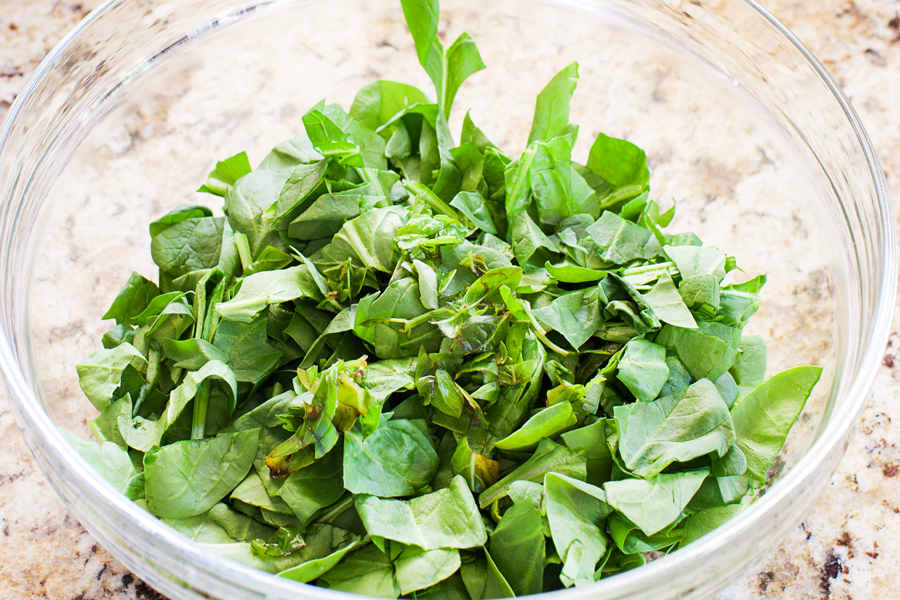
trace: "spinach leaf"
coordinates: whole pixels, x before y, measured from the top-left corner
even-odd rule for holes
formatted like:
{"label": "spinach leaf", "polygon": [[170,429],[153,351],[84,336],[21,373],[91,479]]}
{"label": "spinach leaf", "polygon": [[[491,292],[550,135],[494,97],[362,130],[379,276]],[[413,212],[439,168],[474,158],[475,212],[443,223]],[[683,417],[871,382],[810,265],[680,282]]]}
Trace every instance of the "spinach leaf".
{"label": "spinach leaf", "polygon": [[220,196],[225,196],[230,187],[234,185],[237,180],[251,172],[251,168],[247,154],[243,151],[229,158],[217,163],[215,169],[210,173],[205,184],[200,187],[198,191],[212,194]]}
{"label": "spinach leaf", "polygon": [[668,396],[655,401],[615,406],[614,413],[619,432],[619,451],[628,469],[643,478],[652,478],[674,462],[686,462],[713,452],[722,457],[735,441],[735,427],[728,409],[712,382],[703,378],[692,385],[680,396]]}
{"label": "spinach leaf", "polygon": [[729,506],[712,507],[689,516],[684,520],[684,534],[678,546],[683,546],[704,536],[739,514],[743,508],[741,505],[727,505]]}
{"label": "spinach leaf", "polygon": [[662,329],[654,342],[674,351],[680,361],[695,380],[705,378],[716,380],[732,367],[737,359],[741,338],[741,330],[715,322],[700,321],[696,330],[666,325]]}
{"label": "spinach leaf", "polygon": [[100,445],[82,440],[66,429],[58,428],[65,440],[102,476],[118,491],[133,501],[144,497],[144,474],[142,469],[135,466],[127,451],[113,442],[105,442]]}
{"label": "spinach leaf", "polygon": [[306,264],[277,271],[265,271],[257,273],[243,279],[238,293],[230,301],[217,304],[216,310],[223,319],[251,324],[256,315],[268,306],[302,298],[310,298],[314,300],[321,300],[322,296],[313,279]]}
{"label": "spinach leaf", "polygon": [[571,403],[564,401],[543,409],[528,420],[517,430],[505,438],[494,442],[494,447],[508,451],[523,451],[534,450],[542,439],[551,438],[573,427],[578,422]]}
{"label": "spinach leaf", "polygon": [[515,594],[509,584],[499,570],[490,553],[485,549],[483,558],[479,557],[473,562],[464,563],[461,567],[460,572],[466,589],[472,600],[481,600],[501,598],[514,598]]}
{"label": "spinach leaf", "polygon": [[110,349],[104,349],[93,353],[82,363],[76,365],[79,380],[79,384],[86,395],[98,410],[103,410],[110,402],[114,392],[119,385],[124,371],[130,365],[134,365],[140,370],[146,369],[147,359],[133,346],[127,342]]}
{"label": "spinach leaf", "polygon": [[592,582],[597,563],[606,553],[608,541],[604,532],[606,519],[611,511],[604,490],[578,480],[555,473],[549,473],[545,476],[543,506],[546,513],[554,545],[563,562],[560,578],[566,587]]}
{"label": "spinach leaf", "polygon": [[535,112],[531,129],[528,140],[529,145],[536,141],[547,141],[564,135],[577,133],[578,127],[569,123],[570,111],[570,102],[577,85],[578,73],[578,63],[574,62],[557,74],[547,85],[537,97]]}
{"label": "spinach leaf", "polygon": [[438,468],[438,456],[430,439],[422,431],[420,427],[407,420],[399,419],[389,421],[378,427],[374,434],[364,439],[358,432],[350,430],[345,435],[343,473],[345,489],[356,494],[367,494],[385,498],[412,495],[430,482]]}
{"label": "spinach leaf", "polygon": [[370,544],[352,553],[336,566],[320,576],[319,581],[332,590],[389,598],[397,598],[400,594],[399,587],[394,577],[394,569],[391,560],[375,546]]}
{"label": "spinach leaf", "polygon": [[456,475],[448,488],[405,501],[399,500],[383,500],[373,496],[359,496],[356,501],[356,508],[369,534],[430,550],[438,548],[468,548],[482,546],[487,540],[487,535],[474,499],[463,478]]}
{"label": "spinach leaf", "polygon": [[697,329],[697,324],[693,316],[685,304],[669,273],[664,273],[650,291],[643,296],[647,302],[662,322],[688,329]]}
{"label": "spinach leaf", "polygon": [[643,339],[635,339],[626,344],[623,355],[618,364],[617,378],[623,384],[642,402],[650,402],[656,398],[669,377],[669,369],[666,362],[666,351],[663,347]]}
{"label": "spinach leaf", "polygon": [[693,246],[665,246],[664,250],[667,256],[674,262],[682,277],[682,281],[679,287],[679,292],[688,307],[692,307],[706,304],[718,308],[720,301],[720,285],[725,276],[725,269],[726,257],[723,253],[713,248]]}
{"label": "spinach leaf", "polygon": [[[148,510],[157,516],[167,518],[182,518],[198,515],[209,510],[226,496],[244,478],[251,467],[259,435],[258,428],[231,434],[224,434],[214,438],[177,442],[161,447],[153,448],[144,455],[145,490]],[[215,473],[214,478],[207,477],[206,473]]]}
{"label": "spinach leaf", "polygon": [[586,460],[584,456],[546,438],[540,442],[533,455],[526,461],[484,492],[479,497],[479,505],[483,508],[507,496],[512,484],[517,481],[543,482],[546,474],[551,472],[582,480],[586,477]]}
{"label": "spinach leaf", "polygon": [[320,510],[332,505],[339,500],[344,493],[341,455],[337,452],[332,452],[325,455],[322,459],[307,467],[290,474],[284,481],[277,493],[304,525],[308,524]]}
{"label": "spinach leaf", "polygon": [[754,390],[734,406],[731,413],[737,438],[736,443],[746,457],[749,475],[758,482],[764,482],[766,470],[781,450],[791,426],[802,411],[808,398],[821,375],[822,367],[804,366],[787,370],[772,377]]}
{"label": "spinach leaf", "polygon": [[750,335],[741,337],[739,348],[740,353],[729,371],[738,385],[760,382],[765,379],[767,359],[767,347],[761,336]]}
{"label": "spinach leaf", "polygon": [[401,0],[406,21],[414,40],[419,61],[431,79],[435,86],[439,104],[448,116],[459,87],[471,75],[485,68],[479,53],[471,37],[464,33],[446,51],[438,36],[439,6],[438,0],[415,1],[411,0]]}
{"label": "spinach leaf", "polygon": [[102,319],[115,319],[117,324],[127,326],[132,325],[134,317],[144,311],[152,300],[160,294],[159,289],[155,284],[134,271],[125,286],[118,294],[107,312],[103,315]]}
{"label": "spinach leaf", "polygon": [[258,522],[253,519],[234,510],[224,503],[218,503],[207,512],[195,516],[175,519],[164,518],[162,521],[190,539],[197,542],[216,544],[223,544],[235,541],[247,542],[259,538],[268,538],[274,533],[273,529]]}
{"label": "spinach leaf", "polygon": [[586,167],[608,185],[606,192],[600,199],[601,208],[614,207],[649,190],[649,174],[646,153],[632,143],[599,133],[591,148]]}
{"label": "spinach leaf", "polygon": [[648,479],[627,479],[606,482],[603,486],[606,496],[606,501],[633,523],[647,536],[652,536],[673,523],[680,515],[709,473],[707,469],[668,474],[660,474]]}
{"label": "spinach leaf", "polygon": [[363,126],[371,130],[376,131],[405,109],[416,104],[427,104],[429,101],[425,94],[417,88],[406,84],[383,80],[379,80],[365,86],[357,93],[350,111],[350,115]]}
{"label": "spinach leaf", "polygon": [[546,546],[541,515],[537,507],[533,503],[521,502],[515,504],[505,512],[501,521],[490,535],[490,547],[497,568],[517,596],[540,593],[543,589],[544,562],[546,557]]}
{"label": "spinach leaf", "polygon": [[439,548],[431,550],[424,550],[415,546],[407,546],[394,561],[395,575],[401,594],[407,594],[430,587],[456,573],[461,565],[459,550],[452,548]]}

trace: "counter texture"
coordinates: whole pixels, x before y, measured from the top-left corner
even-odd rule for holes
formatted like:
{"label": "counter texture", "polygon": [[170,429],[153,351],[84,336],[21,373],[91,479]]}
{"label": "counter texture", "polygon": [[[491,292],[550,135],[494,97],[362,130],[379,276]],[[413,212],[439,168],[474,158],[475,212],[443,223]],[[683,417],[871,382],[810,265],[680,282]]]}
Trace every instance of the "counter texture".
{"label": "counter texture", "polygon": [[[723,592],[720,600],[757,599],[829,599],[900,598],[900,461],[900,380],[900,335],[892,333],[875,383],[843,461],[815,508],[781,545],[750,572]],[[40,598],[78,600],[164,598],[129,572],[107,552],[70,516],[36,467],[18,431],[4,390],[0,394],[0,599],[9,600]],[[857,109],[875,145],[893,197],[900,198],[900,2],[885,0],[769,0],[764,5],[801,38],[832,72]],[[96,0],[0,0],[0,120],[27,78],[47,52],[74,25],[100,2]]]}

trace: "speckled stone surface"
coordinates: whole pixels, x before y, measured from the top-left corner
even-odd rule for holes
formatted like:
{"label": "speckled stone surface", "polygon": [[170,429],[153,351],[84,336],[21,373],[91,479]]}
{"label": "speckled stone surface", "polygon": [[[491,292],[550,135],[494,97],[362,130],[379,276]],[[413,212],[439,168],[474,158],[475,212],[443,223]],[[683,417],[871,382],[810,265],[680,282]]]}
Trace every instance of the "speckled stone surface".
{"label": "speckled stone surface", "polygon": [[[844,460],[815,508],[775,551],[722,594],[720,600],[771,599],[900,599],[900,442],[900,384],[898,380],[900,335],[893,333],[883,363]],[[67,600],[130,599],[157,599],[162,597],[126,570],[69,515],[34,464],[15,425],[4,390],[0,392],[0,600],[43,598]],[[770,0],[764,4],[808,45],[838,79],[864,121],[882,162],[892,196],[900,196],[900,2],[884,0],[795,0]],[[96,0],[0,0],[0,120],[28,75],[64,33],[100,3]],[[897,312],[894,327],[899,328],[900,316]]]}

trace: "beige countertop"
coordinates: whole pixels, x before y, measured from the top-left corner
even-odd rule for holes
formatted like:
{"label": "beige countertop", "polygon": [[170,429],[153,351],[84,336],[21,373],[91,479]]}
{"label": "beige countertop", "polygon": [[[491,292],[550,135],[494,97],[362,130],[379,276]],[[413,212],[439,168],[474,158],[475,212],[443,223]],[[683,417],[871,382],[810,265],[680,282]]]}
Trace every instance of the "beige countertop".
{"label": "beige countertop", "polygon": [[[724,591],[720,600],[759,599],[900,599],[900,463],[900,427],[890,425],[900,422],[900,384],[898,380],[900,336],[893,332],[881,368],[843,461],[814,509],[786,540],[748,574]],[[62,505],[33,462],[14,421],[5,391],[0,387],[0,600],[42,598],[71,600],[132,599],[160,600],[161,596],[129,572],[87,533]],[[892,197],[900,196],[900,1],[883,0],[767,0],[766,7],[799,36],[833,73],[861,116],[880,157]],[[100,1],[96,0],[0,0],[0,120],[4,116],[25,80],[55,43]]]}

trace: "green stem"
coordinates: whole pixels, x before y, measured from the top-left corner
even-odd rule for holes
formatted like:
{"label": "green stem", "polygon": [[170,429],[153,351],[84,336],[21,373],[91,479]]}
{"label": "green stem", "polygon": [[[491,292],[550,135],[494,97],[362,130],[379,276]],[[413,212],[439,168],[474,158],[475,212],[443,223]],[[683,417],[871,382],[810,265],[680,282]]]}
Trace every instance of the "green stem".
{"label": "green stem", "polygon": [[208,379],[204,380],[194,399],[191,439],[196,440],[202,440],[205,435],[205,424],[207,415],[211,383]]}
{"label": "green stem", "polygon": [[249,243],[248,237],[244,234],[240,232],[234,232],[234,238],[237,248],[243,269],[246,270],[252,262],[252,255]]}
{"label": "green stem", "polygon": [[340,500],[326,511],[321,514],[316,520],[318,522],[325,523],[329,523],[338,517],[351,507],[353,506],[354,498],[352,494],[348,494]]}

